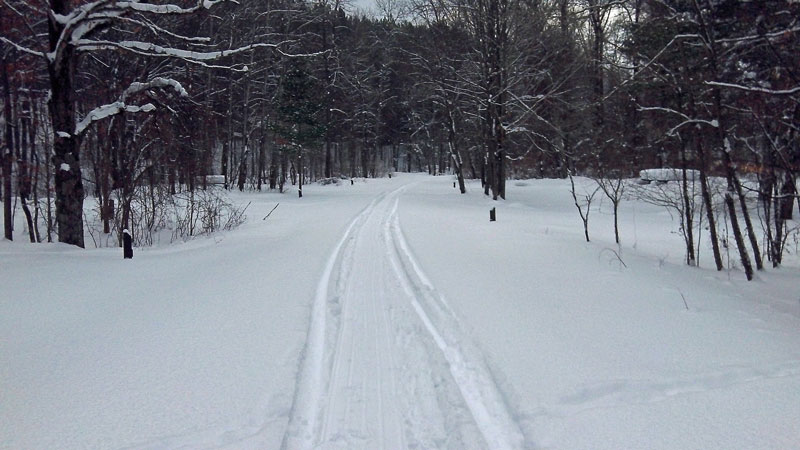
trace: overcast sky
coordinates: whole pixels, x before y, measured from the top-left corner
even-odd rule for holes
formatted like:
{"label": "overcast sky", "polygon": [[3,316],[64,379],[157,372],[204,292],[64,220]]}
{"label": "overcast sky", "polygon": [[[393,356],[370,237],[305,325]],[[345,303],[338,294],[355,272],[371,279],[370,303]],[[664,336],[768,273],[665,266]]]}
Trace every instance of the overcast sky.
{"label": "overcast sky", "polygon": [[358,10],[362,10],[366,12],[370,12],[377,13],[375,6],[375,0],[346,0],[349,6],[348,11],[355,12],[358,8]]}

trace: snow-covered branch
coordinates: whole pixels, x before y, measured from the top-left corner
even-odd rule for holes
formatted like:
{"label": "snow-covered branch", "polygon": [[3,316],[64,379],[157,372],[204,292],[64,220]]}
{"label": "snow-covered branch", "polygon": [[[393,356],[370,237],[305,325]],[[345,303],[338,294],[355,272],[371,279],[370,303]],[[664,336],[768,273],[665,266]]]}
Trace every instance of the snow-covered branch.
{"label": "snow-covered branch", "polygon": [[704,84],[711,86],[742,90],[752,92],[763,93],[771,95],[791,95],[800,93],[800,85],[791,89],[781,90],[776,90],[757,87],[746,86],[742,85],[711,81],[706,81]]}
{"label": "snow-covered branch", "polygon": [[767,33],[759,34],[753,34],[731,38],[718,39],[717,42],[726,44],[733,43],[749,43],[753,41],[765,39],[767,40],[783,38],[790,34],[800,32],[800,26],[793,26],[793,27]]}
{"label": "snow-covered branch", "polygon": [[674,136],[677,130],[687,125],[695,124],[699,125],[702,124],[710,126],[714,128],[718,128],[720,123],[716,120],[711,120],[711,121],[700,119],[691,119],[682,122],[669,130],[665,133],[669,136]]}
{"label": "snow-covered branch", "polygon": [[173,32],[157,25],[151,21],[140,18],[126,18],[120,18],[120,20],[139,26],[146,27],[155,35],[163,34],[168,36],[188,42],[192,42],[202,44],[208,43],[212,40],[207,37],[194,37],[182,35]]}
{"label": "snow-covered branch", "polygon": [[98,121],[123,112],[134,113],[145,112],[150,112],[157,109],[151,102],[141,106],[135,105],[130,105],[126,103],[131,96],[141,92],[157,88],[172,88],[176,93],[182,97],[188,97],[188,93],[178,81],[171,79],[161,77],[157,77],[147,82],[134,82],[123,92],[118,101],[98,107],[89,112],[82,120],[77,123],[75,130],[73,134],[77,136],[83,133],[93,122]]}
{"label": "snow-covered branch", "polygon": [[[133,13],[160,15],[187,15],[203,9],[208,9],[219,3],[226,2],[238,3],[234,0],[198,0],[194,6],[187,8],[171,4],[156,4],[133,1],[99,0],[75,7],[68,15],[61,15],[50,10],[50,19],[61,25],[61,32],[57,41],[51,52],[47,55],[51,62],[60,65],[61,54],[68,44],[79,47],[88,35],[97,28],[117,20],[121,20]],[[165,31],[151,23],[140,23],[156,32],[165,33]],[[166,33],[172,36],[183,38],[172,33]],[[103,46],[94,48],[108,48]],[[193,38],[188,40],[198,40]]]}
{"label": "snow-covered branch", "polygon": [[77,124],[73,135],[77,136],[83,133],[88,127],[92,123],[123,112],[135,113],[142,112],[150,112],[156,109],[152,102],[141,106],[135,105],[127,105],[120,101],[98,107],[93,110],[83,119]]}
{"label": "snow-covered branch", "polygon": [[669,136],[673,136],[679,129],[687,125],[696,124],[701,124],[710,126],[714,128],[718,128],[720,123],[716,120],[694,119],[679,111],[670,108],[660,107],[640,107],[636,108],[640,111],[652,111],[663,112],[677,116],[683,119],[683,121],[669,130],[666,134]]}
{"label": "snow-covered branch", "polygon": [[636,109],[639,111],[645,112],[650,111],[665,112],[671,114],[676,115],[686,120],[691,120],[690,117],[681,112],[670,108],[660,107],[643,107],[641,106]]}
{"label": "snow-covered branch", "polygon": [[0,42],[4,42],[10,45],[19,51],[32,55],[39,57],[46,57],[45,53],[28,48],[17,43],[3,36],[0,36]]}
{"label": "snow-covered branch", "polygon": [[123,9],[131,9],[140,12],[145,12],[155,14],[190,14],[202,9],[209,9],[217,4],[229,1],[233,3],[239,3],[233,0],[198,0],[194,7],[184,8],[176,5],[168,4],[160,5],[135,1],[123,2],[114,2],[114,6]]}
{"label": "snow-covered branch", "polygon": [[182,97],[189,97],[188,93],[177,80],[160,77],[158,77],[145,83],[139,82],[134,82],[126,89],[122,95],[121,100],[124,101],[132,95],[143,91],[155,88],[171,88],[176,91],[176,93]]}
{"label": "snow-covered branch", "polygon": [[[151,42],[131,41],[118,41],[81,40],[75,43],[78,50],[83,52],[95,50],[115,50],[113,49],[125,50],[148,56],[171,57],[182,59],[192,62],[208,61],[222,58],[246,52],[258,48],[268,48],[275,49],[281,44],[256,43],[233,49],[216,51],[204,52],[165,47]],[[290,56],[313,56],[311,55],[287,55]]]}

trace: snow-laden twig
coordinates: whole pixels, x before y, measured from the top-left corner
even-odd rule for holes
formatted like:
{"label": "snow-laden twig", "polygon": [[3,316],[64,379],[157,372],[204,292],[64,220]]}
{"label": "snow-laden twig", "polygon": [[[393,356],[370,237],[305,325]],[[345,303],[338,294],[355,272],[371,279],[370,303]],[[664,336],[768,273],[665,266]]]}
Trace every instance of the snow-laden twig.
{"label": "snow-laden twig", "polygon": [[77,123],[73,134],[77,136],[83,133],[89,126],[92,123],[123,112],[133,113],[150,112],[157,108],[151,103],[143,105],[131,105],[127,103],[129,98],[138,93],[157,88],[172,88],[176,93],[182,97],[189,97],[188,93],[179,82],[173,79],[157,77],[147,82],[133,82],[122,94],[119,99],[115,102],[97,107],[91,111],[81,120]]}
{"label": "snow-laden twig", "polygon": [[151,102],[141,106],[135,105],[127,105],[122,102],[116,102],[101,106],[94,109],[76,125],[75,132],[72,134],[76,136],[82,134],[91,123],[124,112],[134,113],[145,112],[150,112],[156,109],[156,108]]}
{"label": "snow-laden twig", "polygon": [[0,42],[4,42],[13,47],[17,50],[34,56],[41,57],[46,57],[45,53],[28,48],[6,38],[7,37],[0,36]]}
{"label": "snow-laden twig", "polygon": [[188,93],[177,80],[161,77],[157,77],[145,83],[139,82],[134,82],[126,89],[122,95],[122,99],[123,101],[132,95],[143,91],[155,88],[164,88],[171,87],[182,97],[189,97]]}
{"label": "snow-laden twig", "polygon": [[204,52],[165,47],[151,42],[131,41],[121,41],[81,40],[77,42],[78,50],[83,52],[95,50],[126,50],[145,55],[150,56],[173,57],[193,62],[198,61],[208,61],[234,55],[258,48],[275,48],[280,44],[257,43],[234,49]]}
{"label": "snow-laden twig", "polygon": [[704,84],[717,87],[728,88],[773,95],[791,95],[800,93],[800,86],[797,86],[791,89],[779,90],[768,89],[764,88],[747,86],[735,84],[712,81],[706,81]]}
{"label": "snow-laden twig", "polygon": [[703,124],[708,125],[714,128],[719,128],[719,123],[716,119],[712,120],[698,119],[694,119],[683,113],[670,108],[660,107],[643,107],[641,106],[636,109],[643,112],[654,111],[664,112],[679,116],[684,119],[682,122],[668,130],[666,134],[669,136],[674,136],[679,129],[687,125],[696,124]]}
{"label": "snow-laden twig", "polygon": [[[238,3],[234,0],[198,0],[193,7],[184,7],[172,4],[156,4],[134,1],[98,0],[75,7],[68,15],[60,15],[50,10],[50,19],[63,26],[58,39],[52,50],[45,55],[51,62],[60,65],[62,52],[68,45],[72,45],[82,51],[81,46],[88,44],[93,49],[102,48],[106,49],[109,47],[99,47],[86,37],[99,27],[117,20],[123,19],[128,15],[135,13],[158,15],[187,15],[203,9],[208,9],[219,3],[226,2]],[[155,31],[153,23],[145,23],[140,23]],[[174,37],[180,37],[171,33]],[[165,31],[158,28],[160,32]]]}
{"label": "snow-laden twig", "polygon": [[143,18],[134,18],[122,17],[118,20],[138,26],[147,27],[155,35],[163,34],[178,39],[188,42],[192,42],[200,44],[211,43],[211,38],[202,36],[187,36],[173,32],[157,25],[151,21]]}

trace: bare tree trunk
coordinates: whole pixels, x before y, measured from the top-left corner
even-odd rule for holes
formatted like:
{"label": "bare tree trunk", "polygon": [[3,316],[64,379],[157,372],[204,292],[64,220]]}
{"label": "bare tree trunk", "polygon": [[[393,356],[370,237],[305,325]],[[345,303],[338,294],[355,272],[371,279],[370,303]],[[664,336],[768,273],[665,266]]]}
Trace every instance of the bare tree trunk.
{"label": "bare tree trunk", "polygon": [[12,179],[13,145],[13,121],[12,117],[10,85],[8,77],[8,66],[4,59],[3,63],[2,78],[4,93],[4,104],[5,138],[6,146],[3,152],[2,162],[3,178],[3,198],[4,220],[4,237],[8,240],[13,240],[12,193]]}
{"label": "bare tree trunk", "polygon": [[[250,155],[249,123],[250,117],[250,110],[249,105],[250,101],[251,81],[248,70],[244,76],[244,101],[242,107],[242,148],[240,154],[240,159],[238,167],[238,172],[237,187],[241,193],[244,189],[247,177],[247,160]],[[253,67],[254,57],[254,52],[250,51],[250,66]]]}
{"label": "bare tree trunk", "polygon": [[784,178],[781,184],[780,201],[780,214],[782,220],[791,220],[793,217],[793,200],[797,194],[796,190],[796,186],[794,178],[790,172],[786,171],[784,175]]}
{"label": "bare tree trunk", "polygon": [[740,255],[741,262],[745,271],[746,278],[749,280],[753,280],[753,270],[740,228],[733,198],[733,193],[729,189],[725,195],[725,201],[728,211],[736,244]]}
{"label": "bare tree trunk", "polygon": [[597,0],[588,0],[588,13],[589,21],[592,32],[592,51],[590,65],[593,110],[593,152],[602,170],[606,162],[605,142],[606,138],[605,129],[604,86],[604,74],[603,67],[605,56],[605,11],[607,7]]}
{"label": "bare tree trunk", "polygon": [[770,250],[772,255],[773,267],[779,267],[782,263],[784,237],[785,217],[784,209],[787,202],[782,198],[782,194],[786,189],[782,187],[776,182],[772,186],[770,194],[770,199],[773,204],[771,210],[774,217],[774,228],[775,232],[771,244]]}
{"label": "bare tree trunk", "polygon": [[[59,241],[84,248],[83,213],[83,205],[84,191],[79,149],[79,138],[73,135],[75,125],[74,68],[77,57],[72,46],[68,44],[61,50],[61,58],[49,65],[51,98],[49,104],[54,136],[54,154],[52,159],[54,170],[56,215]],[[63,25],[53,20],[48,20],[51,52],[57,51],[54,47],[59,41]],[[66,16],[69,12],[69,0],[50,0],[51,11]]]}
{"label": "bare tree trunk", "polygon": [[619,199],[612,200],[614,219],[614,227],[615,239],[615,243],[619,245],[620,243],[618,220]]}
{"label": "bare tree trunk", "polygon": [[273,145],[271,152],[270,162],[269,177],[269,189],[273,190],[277,188],[278,180],[278,170],[280,155],[278,147]]}
{"label": "bare tree trunk", "polygon": [[588,230],[588,224],[591,204],[595,195],[600,188],[596,188],[591,194],[584,195],[584,200],[586,203],[586,211],[584,211],[581,205],[580,205],[576,191],[574,180],[570,171],[568,175],[571,185],[571,189],[570,191],[574,201],[574,203],[579,212],[580,217],[582,221],[584,230],[584,234],[586,242],[590,242]]}
{"label": "bare tree trunk", "polygon": [[[745,217],[746,223],[751,226],[744,197],[736,175],[730,152],[732,151],[729,141],[727,137],[722,118],[721,95],[719,89],[714,89],[714,102],[718,124],[717,129],[718,144],[722,147],[723,162],[725,167],[727,185],[727,189],[725,195],[725,201],[730,219],[732,229],[742,265],[747,279],[752,281],[753,277],[753,270],[749,255],[745,244],[734,202],[733,195],[738,194],[742,203],[742,213]],[[753,240],[754,249],[758,250],[757,241]],[[760,261],[760,255],[757,255],[758,261]]]}
{"label": "bare tree trunk", "polygon": [[350,176],[351,180],[357,176],[357,156],[358,154],[357,149],[357,145],[353,142],[351,142],[350,149]]}
{"label": "bare tree trunk", "polygon": [[224,178],[224,188],[228,189],[229,182],[228,171],[229,147],[229,140],[226,140],[223,144],[222,154],[221,159],[221,172]]}
{"label": "bare tree trunk", "polygon": [[303,164],[303,152],[301,147],[298,152],[298,161],[297,165],[298,179],[298,195],[301,199],[303,195],[302,191],[303,185],[303,177],[304,173]]}
{"label": "bare tree trunk", "polygon": [[36,130],[38,126],[38,115],[33,101],[31,101],[31,111],[32,123],[29,141],[32,143],[30,150],[30,159],[31,167],[34,167],[32,182],[32,198],[34,206],[34,214],[33,223],[36,241],[37,243],[41,243],[42,239],[38,224],[39,226],[40,205],[38,195],[39,173],[40,175],[39,164],[40,160],[37,152],[36,151]]}
{"label": "bare tree trunk", "polygon": [[495,170],[494,169],[494,159],[491,152],[487,150],[484,156],[484,167],[483,174],[485,179],[484,186],[484,195],[488,196],[492,187],[494,183]]}
{"label": "bare tree trunk", "polygon": [[286,180],[287,162],[288,157],[285,151],[281,151],[280,160],[279,188],[279,192],[283,194]]}
{"label": "bare tree trunk", "polygon": [[46,223],[47,242],[50,243],[53,241],[53,218],[51,188],[51,183],[52,167],[48,160],[51,155],[52,155],[50,139],[51,133],[44,132],[44,144],[43,148],[44,150],[45,162],[43,165],[45,168],[45,181],[46,203],[46,217],[47,225]]}
{"label": "bare tree trunk", "polygon": [[369,160],[370,159],[369,152],[369,147],[367,139],[365,135],[362,148],[361,157],[362,175],[364,178],[368,178]]}
{"label": "bare tree trunk", "polygon": [[758,243],[758,239],[755,233],[746,200],[746,197],[741,185],[740,181],[734,173],[734,179],[736,191],[738,196],[747,234],[752,249],[754,253],[754,258],[757,270],[764,270],[760,247]]}
{"label": "bare tree trunk", "polygon": [[29,140],[29,127],[31,126],[29,118],[25,117],[24,104],[18,98],[18,108],[22,109],[17,114],[19,126],[15,134],[15,139],[17,150],[17,177],[18,195],[21,207],[25,216],[30,242],[35,243],[36,241],[32,214],[28,205],[28,197],[30,193],[31,187],[30,166],[28,158],[28,147],[33,144]]}
{"label": "bare tree trunk", "polygon": [[[327,179],[332,177],[332,161],[331,140],[329,134],[330,132],[326,130],[325,141],[325,160],[324,175]],[[328,117],[328,123],[330,123],[330,112],[327,113]]]}
{"label": "bare tree trunk", "polygon": [[237,181],[237,187],[241,193],[243,191],[245,186],[247,175],[247,167],[246,163],[247,153],[246,151],[242,156],[240,161],[239,166]]}
{"label": "bare tree trunk", "polygon": [[507,48],[509,44],[508,15],[508,0],[489,0],[487,11],[487,20],[488,32],[485,37],[489,40],[486,56],[489,70],[488,89],[489,103],[487,109],[490,134],[490,157],[493,162],[492,167],[493,171],[491,187],[493,200],[500,198],[505,199],[505,180],[506,176],[505,167],[505,138],[506,132],[504,123],[506,108],[506,91],[508,82],[506,68]]}
{"label": "bare tree trunk", "polygon": [[[262,101],[261,126],[261,134],[259,144],[257,176],[258,177],[257,190],[261,192],[263,179],[265,175],[265,168],[266,148],[268,127],[267,124],[268,119],[267,108],[267,101]],[[269,82],[268,74],[265,73],[263,84],[262,98],[267,98],[268,86],[268,80]]]}
{"label": "bare tree trunk", "polygon": [[466,193],[463,171],[463,161],[458,146],[455,120],[451,106],[448,102],[448,146],[453,164],[455,174],[456,174],[461,195]]}
{"label": "bare tree trunk", "polygon": [[227,131],[226,140],[223,145],[222,162],[222,173],[224,176],[224,187],[226,190],[230,188],[232,177],[230,172],[233,168],[231,162],[232,154],[235,153],[233,122],[233,91],[235,84],[231,82],[228,106],[228,114],[226,124]]}
{"label": "bare tree trunk", "polygon": [[687,258],[687,264],[691,266],[696,266],[697,264],[694,248],[694,222],[694,199],[690,194],[688,188],[687,163],[686,150],[686,144],[685,140],[681,138],[681,149],[682,179],[681,184],[684,207],[683,216],[684,214],[684,226],[686,238]]}
{"label": "bare tree trunk", "polygon": [[700,134],[695,130],[695,137],[696,149],[700,159],[699,173],[701,188],[701,193],[705,207],[709,226],[709,231],[716,268],[720,272],[724,267],[720,250],[712,199],[707,176],[707,161]]}

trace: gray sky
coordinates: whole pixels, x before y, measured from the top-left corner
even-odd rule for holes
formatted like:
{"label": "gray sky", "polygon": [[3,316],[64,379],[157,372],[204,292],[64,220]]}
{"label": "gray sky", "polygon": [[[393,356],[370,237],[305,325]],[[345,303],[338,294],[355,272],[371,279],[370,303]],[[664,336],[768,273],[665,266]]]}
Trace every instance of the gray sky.
{"label": "gray sky", "polygon": [[369,11],[373,12],[373,14],[377,14],[377,10],[375,6],[376,5],[375,0],[347,0],[349,6],[348,11],[355,12],[356,9],[361,10],[366,12]]}

